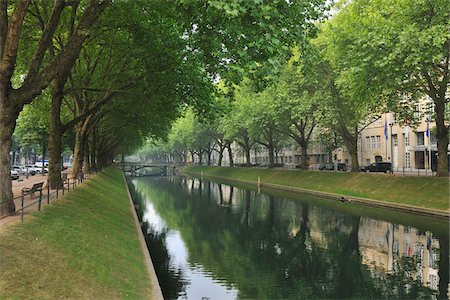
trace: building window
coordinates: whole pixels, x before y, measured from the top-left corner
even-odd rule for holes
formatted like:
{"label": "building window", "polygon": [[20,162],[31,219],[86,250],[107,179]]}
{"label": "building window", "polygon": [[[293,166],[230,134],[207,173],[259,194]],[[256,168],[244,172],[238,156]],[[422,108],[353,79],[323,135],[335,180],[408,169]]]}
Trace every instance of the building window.
{"label": "building window", "polygon": [[369,165],[370,163],[370,159],[366,159],[366,164]]}
{"label": "building window", "polygon": [[395,147],[399,146],[398,145],[398,142],[397,135],[393,135],[392,138],[394,148]]}
{"label": "building window", "polygon": [[417,145],[419,146],[424,145],[424,132],[418,132],[416,133],[417,139]]}
{"label": "building window", "polygon": [[437,138],[435,134],[431,133],[430,134],[430,144],[432,145],[436,145],[437,143]]}
{"label": "building window", "polygon": [[365,148],[366,150],[370,150],[370,138],[371,137],[367,136],[365,138]]}
{"label": "building window", "polygon": [[406,168],[410,168],[411,166],[411,156],[410,152],[406,152],[405,155],[405,166]]}
{"label": "building window", "polygon": [[372,149],[376,149],[376,143],[375,136],[371,136],[371,147]]}
{"label": "building window", "polygon": [[403,135],[403,139],[405,146],[409,146],[410,144],[409,137],[409,133],[407,136],[404,132]]}
{"label": "building window", "polygon": [[376,149],[381,149],[381,136],[379,135],[377,136],[376,137]]}
{"label": "building window", "polygon": [[420,103],[417,103],[415,106],[414,114],[414,118],[418,120],[421,119],[421,107]]}

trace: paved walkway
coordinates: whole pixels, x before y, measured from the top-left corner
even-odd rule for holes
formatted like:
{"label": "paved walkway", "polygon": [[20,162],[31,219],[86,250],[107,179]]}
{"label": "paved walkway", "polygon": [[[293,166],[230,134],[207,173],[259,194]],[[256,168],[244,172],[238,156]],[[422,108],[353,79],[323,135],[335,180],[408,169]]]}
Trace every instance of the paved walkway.
{"label": "paved walkway", "polygon": [[[41,207],[47,205],[47,182],[48,178],[47,174],[44,175],[38,174],[30,177],[27,180],[25,176],[21,176],[18,180],[13,180],[12,185],[12,189],[14,198],[14,202],[17,210],[21,208],[21,193],[23,188],[31,188],[35,183],[44,182],[43,192],[42,190],[43,195],[41,203]],[[21,219],[20,212],[17,212],[16,215],[8,216],[0,219],[0,232],[4,230],[8,226],[18,221]],[[30,205],[31,203],[36,202],[39,198],[39,193],[35,193],[34,198],[30,195],[24,196],[24,206]],[[39,209],[38,203],[36,203],[24,209],[24,218],[30,213]],[[50,202],[55,200],[56,190],[50,190],[51,197]],[[69,179],[71,178],[71,169],[68,169],[62,172],[66,173]],[[72,184],[69,188],[72,189]],[[61,191],[58,192],[62,193]]]}

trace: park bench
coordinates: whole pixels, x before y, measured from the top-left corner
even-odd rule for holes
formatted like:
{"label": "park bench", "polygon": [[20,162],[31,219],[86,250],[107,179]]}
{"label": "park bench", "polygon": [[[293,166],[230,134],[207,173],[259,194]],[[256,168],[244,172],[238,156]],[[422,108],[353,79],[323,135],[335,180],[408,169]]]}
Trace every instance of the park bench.
{"label": "park bench", "polygon": [[30,188],[23,188],[22,191],[22,196],[29,195],[31,195],[31,199],[32,197],[33,199],[35,191],[36,192],[41,192],[43,187],[44,182],[38,182],[40,183],[36,183]]}

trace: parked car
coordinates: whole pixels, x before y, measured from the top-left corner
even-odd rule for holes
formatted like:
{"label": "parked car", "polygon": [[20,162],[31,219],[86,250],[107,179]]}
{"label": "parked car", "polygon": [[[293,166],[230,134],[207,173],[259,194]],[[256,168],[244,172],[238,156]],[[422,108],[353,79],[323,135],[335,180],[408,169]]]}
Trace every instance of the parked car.
{"label": "parked car", "polygon": [[11,166],[11,170],[13,170],[17,172],[19,176],[20,175],[25,175],[26,173],[26,169],[25,169],[21,166],[14,165],[16,166]]}
{"label": "parked car", "polygon": [[337,170],[340,171],[347,171],[348,169],[347,165],[345,164],[347,163],[337,163]]}
{"label": "parked car", "polygon": [[11,178],[12,180],[16,180],[19,179],[19,175],[17,171],[12,169],[11,170],[10,175],[11,173]]}
{"label": "parked car", "polygon": [[334,164],[332,163],[324,163],[326,164],[322,164],[319,166],[319,170],[334,170]]}
{"label": "parked car", "polygon": [[[36,162],[34,166],[38,170],[38,174],[40,174],[42,171],[42,161],[38,161],[40,162]],[[44,174],[47,173],[48,173],[48,163],[46,160],[44,163]]]}
{"label": "parked car", "polygon": [[[37,161],[35,164],[36,167],[41,168],[42,168],[42,161]],[[47,165],[49,165],[47,160],[44,161],[44,166],[47,167],[49,166]]]}
{"label": "parked car", "polygon": [[365,166],[360,169],[363,172],[381,172],[388,173],[392,172],[392,164],[389,162],[377,162],[369,165]]}
{"label": "parked car", "polygon": [[33,176],[39,173],[41,171],[33,165],[28,165],[23,167],[26,169],[24,170],[28,169],[28,173]]}
{"label": "parked car", "polygon": [[332,170],[343,171],[347,171],[348,167],[347,167],[346,163],[336,163],[336,165],[333,163],[325,163],[327,164],[322,164],[319,166],[319,170]]}

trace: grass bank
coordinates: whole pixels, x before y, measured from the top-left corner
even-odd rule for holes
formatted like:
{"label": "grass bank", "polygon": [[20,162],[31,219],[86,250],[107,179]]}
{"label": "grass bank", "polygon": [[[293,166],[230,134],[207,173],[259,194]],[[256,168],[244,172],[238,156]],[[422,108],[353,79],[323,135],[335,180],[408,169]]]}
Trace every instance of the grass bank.
{"label": "grass bank", "polygon": [[148,299],[151,294],[151,285],[134,222],[126,188],[121,172],[113,167],[87,181],[77,189],[33,216],[27,216],[24,223],[15,225],[0,235],[0,299],[7,298],[22,299],[29,298],[116,299],[124,298],[135,299]]}
{"label": "grass bank", "polygon": [[293,170],[289,170],[246,168],[212,167],[188,166],[183,169],[184,173],[199,175],[202,171],[204,176],[216,176],[233,179],[251,181],[256,183],[259,176],[262,183],[274,184],[288,187],[305,189],[309,190],[363,198],[373,199],[385,202],[395,203],[445,211],[449,211],[450,204],[449,195],[449,180],[445,178],[427,177],[403,176],[388,174],[371,174],[344,172],[328,172]]}

